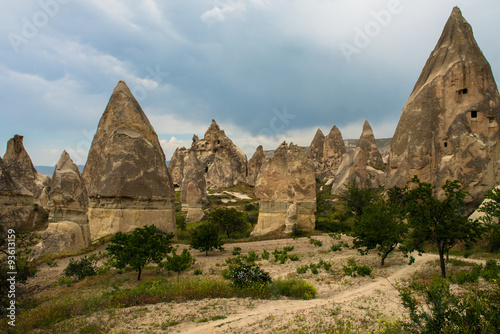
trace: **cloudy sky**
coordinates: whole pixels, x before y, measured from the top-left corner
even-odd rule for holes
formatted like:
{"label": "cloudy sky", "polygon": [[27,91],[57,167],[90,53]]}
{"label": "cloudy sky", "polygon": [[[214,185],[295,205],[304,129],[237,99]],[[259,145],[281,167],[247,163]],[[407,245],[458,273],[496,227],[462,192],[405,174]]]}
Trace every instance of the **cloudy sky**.
{"label": "cloudy sky", "polygon": [[283,139],[308,146],[318,126],[326,135],[333,125],[337,125],[345,138],[358,138],[365,118],[369,121],[377,138],[392,137],[402,109],[454,6],[458,5],[473,28],[477,42],[492,66],[495,77],[500,77],[500,44],[498,39],[500,2],[495,0],[413,0],[157,0],[41,0],[37,1],[1,1],[0,6],[0,155],[4,153],[7,140],[15,134],[24,135],[25,146],[36,165],[54,165],[65,148],[76,162],[83,165],[100,117],[117,82],[125,80],[158,133],[168,161],[177,146],[189,146],[194,133],[202,137],[213,118],[250,158],[258,144],[273,150]]}

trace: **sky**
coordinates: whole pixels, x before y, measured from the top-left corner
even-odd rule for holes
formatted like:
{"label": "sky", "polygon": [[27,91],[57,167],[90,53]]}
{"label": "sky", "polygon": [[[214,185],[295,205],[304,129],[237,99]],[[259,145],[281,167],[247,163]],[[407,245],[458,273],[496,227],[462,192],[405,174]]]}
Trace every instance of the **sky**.
{"label": "sky", "polygon": [[213,118],[249,159],[259,144],[266,150],[274,149],[284,140],[308,147],[318,127],[326,135],[335,124],[345,139],[359,138],[364,120],[369,120],[376,138],[392,138],[404,105],[454,6],[458,5],[473,28],[476,40],[492,67],[494,76],[500,78],[500,46],[498,35],[500,28],[500,2],[492,0],[234,0],[37,0],[37,1],[0,1],[0,156],[4,154],[7,141],[16,134],[23,135],[25,146],[35,165],[54,166],[64,149],[77,164],[84,164],[98,123],[113,90],[120,79],[126,82],[155,129],[168,161],[177,146],[190,147],[193,133],[202,138]]}

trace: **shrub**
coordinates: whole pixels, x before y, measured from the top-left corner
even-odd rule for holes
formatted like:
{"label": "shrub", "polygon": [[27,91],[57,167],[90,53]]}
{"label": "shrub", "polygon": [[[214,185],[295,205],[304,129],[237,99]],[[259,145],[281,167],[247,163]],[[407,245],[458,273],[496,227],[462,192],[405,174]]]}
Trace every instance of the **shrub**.
{"label": "shrub", "polygon": [[269,260],[270,254],[267,250],[263,250],[262,257],[262,259],[267,260]]}
{"label": "shrub", "polygon": [[206,256],[208,256],[208,252],[217,249],[223,252],[224,248],[221,246],[224,244],[219,235],[219,228],[214,224],[210,223],[206,223],[201,225],[194,229],[191,233],[191,239],[190,246],[193,248],[206,253]]}
{"label": "shrub", "polygon": [[308,265],[303,265],[301,266],[300,266],[296,268],[296,272],[299,274],[304,274],[308,272],[306,271],[310,268],[309,267]]}
{"label": "shrub", "polygon": [[95,253],[89,256],[89,257],[85,256],[80,259],[75,261],[72,257],[70,260],[68,265],[63,272],[66,277],[70,278],[74,277],[78,280],[82,280],[84,278],[88,276],[93,276],[97,274],[98,270],[97,265],[98,259]]}
{"label": "shrub", "polygon": [[314,298],[317,294],[317,290],[313,285],[306,281],[299,279],[279,279],[272,282],[269,287],[271,291],[273,296],[285,296],[290,298],[299,299],[310,299]]}
{"label": "shrub", "polygon": [[240,255],[241,253],[241,247],[233,247],[232,255]]}
{"label": "shrub", "polygon": [[321,247],[323,244],[324,243],[320,240],[315,239],[313,238],[309,238],[309,242],[315,246],[317,247]]}
{"label": "shrub", "polygon": [[250,203],[248,205],[247,203],[244,207],[244,210],[247,211],[255,211],[257,208],[254,204]]}
{"label": "shrub", "polygon": [[370,267],[365,265],[358,265],[355,259],[353,258],[349,258],[347,264],[347,266],[343,264],[343,270],[345,275],[353,277],[356,277],[357,275],[362,276],[369,276],[373,270],[374,269]]}
{"label": "shrub", "polygon": [[246,257],[246,260],[249,262],[253,262],[257,260],[258,260],[258,256],[255,251],[249,251]]}
{"label": "shrub", "polygon": [[50,259],[46,261],[46,263],[49,267],[53,268],[51,267],[56,267],[58,264],[58,262],[54,260]]}
{"label": "shrub", "polygon": [[299,260],[299,256],[296,254],[290,254],[289,256],[288,254],[288,259],[290,259],[292,261],[297,261]]}
{"label": "shrub", "polygon": [[330,250],[330,251],[334,252],[341,251],[343,247],[343,244],[341,243],[335,243],[331,245]]}
{"label": "shrub", "polygon": [[270,274],[262,270],[261,270],[259,266],[253,264],[241,263],[237,264],[239,265],[230,265],[228,270],[223,274],[224,278],[230,280],[233,286],[240,289],[244,288],[248,288],[252,287],[256,285],[263,285],[271,282]]}
{"label": "shrub", "polygon": [[500,268],[499,267],[496,260],[491,259],[487,260],[486,265],[482,271],[481,272],[481,276],[487,280],[490,281],[494,281],[492,280],[498,279],[499,275]]}
{"label": "shrub", "polygon": [[165,268],[169,271],[177,272],[177,279],[179,279],[180,273],[186,270],[194,264],[195,260],[187,249],[183,249],[182,253],[179,255],[175,254],[178,246],[172,252],[172,256],[167,255],[165,262],[161,263],[161,266]]}
{"label": "shrub", "polygon": [[295,239],[301,237],[308,236],[308,233],[300,228],[300,226],[296,224],[294,224],[292,228],[292,232],[291,235],[293,239]]}
{"label": "shrub", "polygon": [[202,270],[197,268],[197,269],[194,270],[194,275],[202,275],[203,274]]}

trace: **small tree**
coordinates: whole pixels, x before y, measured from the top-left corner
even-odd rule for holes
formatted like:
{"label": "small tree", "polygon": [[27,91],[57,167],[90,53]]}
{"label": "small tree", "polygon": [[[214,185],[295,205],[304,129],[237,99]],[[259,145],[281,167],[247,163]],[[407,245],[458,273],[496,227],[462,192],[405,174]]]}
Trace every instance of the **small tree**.
{"label": "small tree", "polygon": [[140,280],[142,268],[151,262],[160,264],[162,260],[171,250],[171,241],[174,237],[173,232],[166,235],[158,234],[154,225],[134,229],[133,234],[126,234],[119,232],[111,239],[111,242],[106,249],[111,256],[112,263],[117,269],[122,269],[129,265],[138,273],[138,280]]}
{"label": "small tree", "polygon": [[221,230],[225,232],[229,239],[231,233],[235,232],[240,231],[245,228],[246,222],[244,213],[238,211],[233,208],[228,209],[224,208],[219,208],[212,211],[210,215],[210,221],[215,224],[219,226]]}
{"label": "small tree", "polygon": [[404,213],[402,203],[402,199],[404,190],[396,187],[388,190],[388,197],[387,201],[382,199],[367,206],[363,211],[362,215],[357,217],[353,232],[354,239],[353,243],[360,253],[367,254],[370,249],[377,249],[381,258],[381,265],[383,266],[388,255],[402,242],[407,230],[407,226],[404,220]]}
{"label": "small tree", "polygon": [[446,181],[442,188],[445,194],[445,198],[440,200],[433,196],[433,191],[435,187],[428,183],[421,182],[416,175],[411,181],[418,186],[407,193],[407,203],[406,208],[408,215],[408,221],[410,228],[409,237],[405,243],[405,248],[408,253],[415,250],[423,253],[423,245],[427,242],[434,243],[438,250],[442,277],[446,278],[445,260],[444,256],[458,241],[471,242],[477,241],[481,234],[481,228],[478,222],[469,220],[465,213],[465,198],[467,194],[462,188],[460,181]]}
{"label": "small tree", "polygon": [[485,193],[484,198],[490,200],[483,202],[478,211],[487,214],[479,219],[484,223],[484,224],[489,234],[488,239],[489,247],[491,252],[500,249],[500,188],[493,188]]}
{"label": "small tree", "polygon": [[178,256],[176,253],[178,246],[172,251],[172,256],[166,255],[166,262],[162,262],[162,266],[169,271],[177,272],[177,279],[179,281],[180,273],[185,271],[189,268],[195,263],[195,260],[187,249],[183,249],[182,253]]}
{"label": "small tree", "polygon": [[346,189],[342,192],[341,198],[345,203],[346,208],[352,215],[357,216],[361,216],[363,212],[363,209],[375,200],[377,196],[374,188],[364,189],[360,188],[355,178],[352,178],[345,186]]}
{"label": "small tree", "polygon": [[210,223],[206,223],[201,225],[194,229],[191,233],[191,242],[190,244],[191,248],[196,249],[203,252],[206,252],[206,256],[208,256],[208,252],[217,249],[221,251],[224,250],[222,246],[224,244],[219,235],[219,228],[214,224]]}

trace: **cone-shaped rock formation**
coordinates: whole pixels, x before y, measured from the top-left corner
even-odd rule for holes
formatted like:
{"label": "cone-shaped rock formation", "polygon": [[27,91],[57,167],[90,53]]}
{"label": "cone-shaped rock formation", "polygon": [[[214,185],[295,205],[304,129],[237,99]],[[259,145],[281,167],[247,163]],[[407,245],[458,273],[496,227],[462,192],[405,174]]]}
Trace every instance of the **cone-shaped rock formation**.
{"label": "cone-shaped rock formation", "polygon": [[145,114],[125,83],[121,80],[114,90],[100,121],[91,146],[83,174],[89,197],[89,220],[92,239],[119,232],[129,232],[138,227],[154,224],[161,232],[176,232],[173,207],[174,193],[173,184],[166,165],[165,157],[156,133]]}
{"label": "cone-shaped rock formation", "polygon": [[428,59],[416,84],[404,108],[392,141],[387,174],[387,187],[402,186],[414,175],[418,175],[421,181],[429,182],[440,188],[446,179],[460,179],[474,199],[478,200],[484,191],[498,183],[496,162],[499,155],[498,148],[500,112],[500,96],[489,64],[475,41],[471,27],[463,17],[459,8],[455,7],[435,48]]}
{"label": "cone-shaped rock formation", "polygon": [[187,218],[189,222],[196,222],[201,220],[204,216],[203,207],[208,201],[207,197],[206,184],[204,173],[201,162],[198,159],[194,151],[190,151],[188,159],[187,159],[184,171],[185,176],[184,177],[181,188],[181,202],[187,205]]}
{"label": "cone-shaped rock formation", "polygon": [[267,159],[267,158],[263,150],[263,149],[262,145],[261,145],[257,147],[256,151],[248,162],[248,172],[247,183],[252,186],[256,185],[258,175],[263,165]]}
{"label": "cone-shaped rock formation", "polygon": [[380,167],[384,166],[383,160],[379,150],[378,150],[372,128],[367,121],[365,121],[363,127],[362,133],[359,140],[358,145],[364,152],[367,158],[367,164],[373,166]]}

